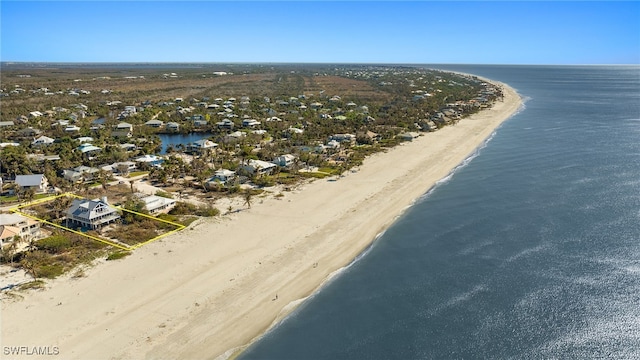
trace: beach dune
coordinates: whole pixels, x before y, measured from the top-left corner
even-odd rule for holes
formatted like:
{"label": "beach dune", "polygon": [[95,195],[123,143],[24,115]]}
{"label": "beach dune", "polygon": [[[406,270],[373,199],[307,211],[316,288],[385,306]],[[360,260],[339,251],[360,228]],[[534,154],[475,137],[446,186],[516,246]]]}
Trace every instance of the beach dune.
{"label": "beach dune", "polygon": [[[57,347],[61,359],[189,359],[224,358],[245,346],[293,309],[297,301],[310,295],[332,273],[348,264],[359,254],[412,203],[448,174],[490,136],[498,126],[521,107],[521,98],[513,89],[501,83],[505,96],[492,107],[450,126],[370,157],[357,169],[337,178],[315,180],[279,198],[255,199],[252,208],[211,220],[202,220],[189,229],[142,247],[123,260],[103,263],[88,270],[83,278],[53,280],[47,289],[26,294],[23,300],[2,302],[0,342],[5,356],[7,347]],[[25,353],[10,358],[39,358]]]}

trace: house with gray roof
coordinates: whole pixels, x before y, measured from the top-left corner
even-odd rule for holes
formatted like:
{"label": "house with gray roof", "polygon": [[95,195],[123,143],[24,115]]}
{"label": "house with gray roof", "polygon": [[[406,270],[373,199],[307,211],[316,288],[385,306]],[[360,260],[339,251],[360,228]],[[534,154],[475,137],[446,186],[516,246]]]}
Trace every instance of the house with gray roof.
{"label": "house with gray roof", "polygon": [[159,128],[163,126],[165,124],[161,121],[156,119],[152,120],[150,120],[146,122],[145,121],[145,125],[153,128]]}
{"label": "house with gray roof", "polygon": [[90,200],[86,199],[74,199],[70,207],[66,212],[66,216],[67,226],[79,226],[83,228],[96,229],[117,221],[121,217],[118,211],[114,208],[108,205],[106,198],[101,199]]}
{"label": "house with gray roof", "polygon": [[96,168],[84,166],[79,166],[72,169],[63,170],[63,178],[72,182],[87,182],[92,181],[97,178],[100,170]]}
{"label": "house with gray roof", "polygon": [[23,191],[29,189],[34,189],[36,193],[45,193],[49,185],[47,178],[42,174],[34,174],[32,175],[17,175],[15,179],[15,184],[19,186]]}

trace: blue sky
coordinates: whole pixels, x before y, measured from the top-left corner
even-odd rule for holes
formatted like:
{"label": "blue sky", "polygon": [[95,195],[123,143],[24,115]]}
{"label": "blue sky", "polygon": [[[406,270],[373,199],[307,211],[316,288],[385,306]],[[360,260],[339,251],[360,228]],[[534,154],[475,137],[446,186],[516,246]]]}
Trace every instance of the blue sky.
{"label": "blue sky", "polygon": [[343,2],[331,1],[232,1],[18,1],[1,0],[0,5],[0,61],[82,62],[275,62],[412,63],[535,64],[640,64],[640,2],[578,2],[572,1],[500,2],[356,1]]}

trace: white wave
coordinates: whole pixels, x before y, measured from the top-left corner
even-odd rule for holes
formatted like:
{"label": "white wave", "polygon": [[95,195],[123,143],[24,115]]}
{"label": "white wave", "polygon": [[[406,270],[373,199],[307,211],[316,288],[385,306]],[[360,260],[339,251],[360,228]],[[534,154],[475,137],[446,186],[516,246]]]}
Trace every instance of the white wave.
{"label": "white wave", "polygon": [[445,310],[456,306],[471,299],[476,295],[482,292],[488,291],[488,288],[486,284],[478,284],[471,289],[458,295],[452,297],[440,305],[436,306],[436,307],[425,312],[420,313],[421,316],[433,316]]}
{"label": "white wave", "polygon": [[511,263],[523,257],[525,257],[531,254],[538,253],[538,252],[547,250],[551,248],[550,244],[543,244],[530,248],[524,249],[524,250],[506,259],[505,262],[506,264]]}

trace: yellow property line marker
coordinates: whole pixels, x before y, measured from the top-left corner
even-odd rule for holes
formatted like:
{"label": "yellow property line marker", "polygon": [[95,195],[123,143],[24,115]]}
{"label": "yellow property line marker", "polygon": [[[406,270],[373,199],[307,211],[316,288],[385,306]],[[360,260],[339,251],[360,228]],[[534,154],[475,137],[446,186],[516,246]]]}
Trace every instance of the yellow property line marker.
{"label": "yellow property line marker", "polygon": [[157,221],[172,225],[176,227],[175,229],[135,245],[131,246],[125,245],[83,233],[69,228],[32,215],[21,211],[23,208],[54,200],[60,197],[71,197],[79,199],[83,199],[84,198],[71,193],[62,194],[36,200],[10,209],[10,211],[41,222],[82,236],[126,251],[131,251],[162,238],[182,230],[186,228],[186,226],[145,214],[133,211],[117,206],[111,206],[122,211],[127,212]]}

